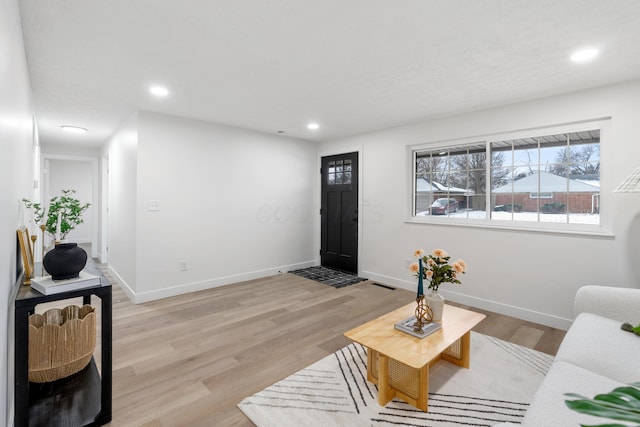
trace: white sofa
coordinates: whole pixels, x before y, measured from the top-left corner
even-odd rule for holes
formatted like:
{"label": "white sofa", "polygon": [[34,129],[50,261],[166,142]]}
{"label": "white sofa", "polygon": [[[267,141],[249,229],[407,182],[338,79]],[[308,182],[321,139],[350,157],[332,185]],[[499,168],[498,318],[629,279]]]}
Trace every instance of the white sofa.
{"label": "white sofa", "polygon": [[[635,326],[640,324],[640,289],[636,289],[601,286],[586,286],[579,289],[574,302],[575,319],[562,342],[550,369],[534,397],[521,424],[525,427],[577,427],[581,424],[603,424],[612,420],[580,414],[567,408],[564,393],[573,392],[589,397],[608,392],[619,386],[640,381],[640,336],[620,329],[622,322],[628,322]],[[514,424],[503,423],[499,426],[513,426]]]}

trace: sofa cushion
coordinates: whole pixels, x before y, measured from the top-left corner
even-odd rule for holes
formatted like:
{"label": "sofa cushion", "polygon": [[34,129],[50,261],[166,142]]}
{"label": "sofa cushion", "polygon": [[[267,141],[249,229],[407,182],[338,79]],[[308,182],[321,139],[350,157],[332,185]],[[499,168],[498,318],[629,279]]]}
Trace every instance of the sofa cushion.
{"label": "sofa cushion", "polygon": [[612,379],[625,384],[640,381],[640,336],[620,329],[621,322],[589,313],[581,313],[576,318],[563,340],[554,360],[567,362]]}
{"label": "sofa cushion", "polygon": [[582,312],[587,312],[595,314],[622,322],[628,322],[634,325],[640,324],[640,289],[590,285],[581,287],[576,294],[574,302],[574,314],[577,315]]}
{"label": "sofa cushion", "polygon": [[608,420],[578,413],[568,408],[565,403],[566,398],[565,393],[577,393],[591,398],[600,393],[606,393],[623,384],[574,365],[559,361],[554,361],[543,382],[535,394],[532,402],[523,419],[522,427],[571,426],[602,424]]}

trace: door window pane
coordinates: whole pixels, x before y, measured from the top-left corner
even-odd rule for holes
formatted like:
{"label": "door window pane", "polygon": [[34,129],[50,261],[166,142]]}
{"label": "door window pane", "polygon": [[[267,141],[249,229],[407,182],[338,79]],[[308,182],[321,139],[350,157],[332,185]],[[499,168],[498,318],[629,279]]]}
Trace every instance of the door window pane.
{"label": "door window pane", "polygon": [[327,179],[327,183],[330,185],[352,184],[352,164],[351,160],[339,160],[337,161],[330,161],[328,164]]}

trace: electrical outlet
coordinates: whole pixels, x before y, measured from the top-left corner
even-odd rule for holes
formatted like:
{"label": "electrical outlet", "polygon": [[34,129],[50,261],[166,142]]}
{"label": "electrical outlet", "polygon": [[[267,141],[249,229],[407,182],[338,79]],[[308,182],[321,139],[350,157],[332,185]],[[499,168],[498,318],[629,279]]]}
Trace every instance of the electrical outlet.
{"label": "electrical outlet", "polygon": [[148,211],[160,211],[160,201],[158,200],[149,200],[148,203]]}
{"label": "electrical outlet", "polygon": [[188,269],[188,264],[186,260],[181,260],[179,264],[180,264],[180,270],[183,271],[187,271]]}

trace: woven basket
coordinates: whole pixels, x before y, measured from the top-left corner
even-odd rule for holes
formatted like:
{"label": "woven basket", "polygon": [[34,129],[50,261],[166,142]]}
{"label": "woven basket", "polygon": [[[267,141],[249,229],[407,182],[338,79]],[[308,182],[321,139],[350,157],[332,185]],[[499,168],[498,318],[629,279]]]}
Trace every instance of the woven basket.
{"label": "woven basket", "polygon": [[37,383],[51,382],[69,376],[82,370],[90,361],[96,346],[96,318],[94,306],[86,305],[80,307],[72,305],[61,309],[55,309],[49,310],[42,314],[34,314],[29,317],[29,381]]}

